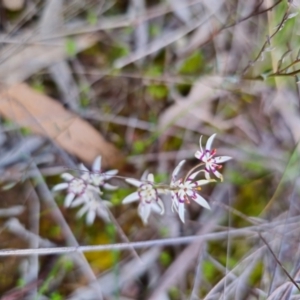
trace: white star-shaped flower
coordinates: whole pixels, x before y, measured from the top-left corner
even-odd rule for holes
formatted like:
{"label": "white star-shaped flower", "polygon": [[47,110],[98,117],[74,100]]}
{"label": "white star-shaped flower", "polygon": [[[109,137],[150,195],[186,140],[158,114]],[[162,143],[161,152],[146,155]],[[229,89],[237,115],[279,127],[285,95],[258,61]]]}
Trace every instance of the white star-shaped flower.
{"label": "white star-shaped flower", "polygon": [[222,181],[223,181],[223,177],[221,173],[218,170],[222,168],[220,164],[232,159],[232,157],[226,156],[221,156],[215,157],[216,151],[216,149],[211,149],[212,144],[216,134],[214,134],[208,138],[205,148],[203,151],[202,144],[202,135],[200,138],[199,142],[200,146],[200,150],[196,151],[195,156],[195,157],[201,161],[205,164],[205,175],[206,179],[210,180],[210,172],[211,172],[218,178]]}
{"label": "white star-shaped flower", "polygon": [[118,187],[112,185],[106,182],[104,182],[108,180],[118,173],[118,170],[112,170],[105,172],[101,172],[101,156],[98,156],[94,161],[92,167],[92,172],[87,169],[83,164],[80,165],[80,169],[84,172],[81,178],[88,183],[98,187],[102,187],[108,190],[116,190]]}
{"label": "white star-shaped flower", "polygon": [[193,172],[186,180],[181,179],[177,180],[177,176],[182,166],[186,162],[183,159],[177,166],[174,170],[172,174],[172,179],[170,185],[171,189],[172,205],[172,210],[176,210],[178,213],[180,218],[183,223],[185,222],[184,220],[185,204],[189,204],[191,199],[205,208],[210,209],[210,207],[206,200],[201,196],[197,193],[201,190],[200,186],[215,181],[215,180],[208,179],[195,181],[194,180],[201,171]]}
{"label": "white star-shaped flower", "polygon": [[132,179],[126,179],[127,182],[134,186],[138,188],[138,190],[127,196],[121,203],[130,203],[135,201],[139,201],[138,212],[144,224],[147,224],[151,211],[154,211],[163,214],[164,212],[164,206],[162,200],[158,196],[158,190],[154,186],[154,178],[153,174],[148,174],[148,177],[144,174],[140,180]]}
{"label": "white star-shaped flower", "polygon": [[86,214],[86,223],[89,225],[93,224],[96,217],[97,216],[101,217],[105,222],[109,221],[109,217],[108,208],[111,204],[111,203],[107,201],[102,199],[96,194],[92,191],[88,191],[88,196],[89,194],[88,200],[87,200],[83,198],[78,198],[72,202],[71,207],[76,207],[82,205],[80,209],[77,213],[77,217],[79,218]]}
{"label": "white star-shaped flower", "polygon": [[101,194],[100,190],[97,188],[88,184],[86,181],[81,178],[74,177],[74,176],[68,173],[63,173],[61,176],[66,182],[55,185],[52,190],[54,191],[58,191],[62,190],[67,189],[67,195],[64,203],[65,207],[69,207],[75,199],[83,199],[84,201],[88,201],[90,196],[90,195],[89,191],[93,191],[96,193]]}

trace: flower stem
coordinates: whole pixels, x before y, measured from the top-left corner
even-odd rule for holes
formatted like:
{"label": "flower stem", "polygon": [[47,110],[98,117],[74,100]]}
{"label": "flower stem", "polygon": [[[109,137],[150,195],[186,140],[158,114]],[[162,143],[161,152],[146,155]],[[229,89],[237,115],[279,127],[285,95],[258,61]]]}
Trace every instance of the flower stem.
{"label": "flower stem", "polygon": [[203,162],[197,165],[191,169],[189,171],[184,178],[183,182],[187,182],[186,181],[189,176],[190,175],[198,168],[202,166],[203,165],[205,164]]}

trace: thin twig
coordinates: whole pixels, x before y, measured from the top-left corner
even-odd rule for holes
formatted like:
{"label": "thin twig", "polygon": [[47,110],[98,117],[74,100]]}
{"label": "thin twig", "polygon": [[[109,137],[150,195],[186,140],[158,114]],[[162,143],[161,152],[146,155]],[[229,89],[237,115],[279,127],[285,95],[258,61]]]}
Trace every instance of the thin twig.
{"label": "thin twig", "polygon": [[[58,254],[77,252],[92,252],[96,251],[119,250],[128,250],[133,248],[137,249],[141,249],[154,246],[164,246],[171,245],[188,244],[197,240],[216,240],[225,238],[229,235],[227,231],[226,232],[222,232],[205,234],[200,236],[190,236],[178,238],[173,238],[156,240],[135,242],[127,243],[122,243],[99,245],[82,246],[64,247],[47,248],[33,249],[27,249],[5,250],[0,250],[0,256],[10,256],[14,255],[19,256],[35,255],[37,254],[41,255]],[[240,229],[235,231],[233,229],[230,233],[231,236],[237,237],[241,236],[245,237],[245,234],[253,234],[254,232],[243,229]]]}
{"label": "thin twig", "polygon": [[260,232],[258,232],[258,233],[260,237],[267,247],[271,253],[277,263],[282,269],[284,272],[295,286],[300,292],[300,288],[296,282],[288,272],[282,264],[278,259],[277,257],[266,240],[263,238]]}
{"label": "thin twig", "polygon": [[[290,7],[290,5],[284,14],[284,15],[280,23],[277,28],[273,34],[267,37],[267,39],[263,45],[261,49],[254,60],[249,62],[242,72],[242,74],[245,74],[251,66],[253,66],[254,63],[257,62],[263,52],[267,46],[268,45],[269,45],[271,40],[281,29],[283,25],[288,18],[288,16]],[[269,11],[283,1],[281,0],[279,0],[279,1],[269,8],[265,10],[265,12]]]}

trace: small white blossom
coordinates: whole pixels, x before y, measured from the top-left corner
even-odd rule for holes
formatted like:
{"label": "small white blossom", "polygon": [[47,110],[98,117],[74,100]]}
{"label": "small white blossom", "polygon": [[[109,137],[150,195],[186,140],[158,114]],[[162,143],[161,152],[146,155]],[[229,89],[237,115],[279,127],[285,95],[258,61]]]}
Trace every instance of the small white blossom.
{"label": "small white blossom", "polygon": [[111,179],[110,178],[112,177],[118,173],[118,170],[112,170],[105,172],[101,172],[101,156],[98,156],[94,161],[92,167],[92,172],[91,172],[82,164],[80,165],[80,169],[84,172],[81,178],[85,181],[95,186],[102,187],[108,190],[116,190],[118,187],[112,185],[104,181]]}
{"label": "small white blossom", "polygon": [[214,181],[210,179],[206,180],[202,180],[194,181],[195,177],[202,171],[197,171],[192,174],[185,180],[181,179],[177,180],[177,176],[182,166],[186,162],[183,159],[177,166],[174,170],[172,174],[172,178],[170,186],[171,188],[172,205],[172,209],[177,211],[182,222],[184,223],[185,204],[189,204],[191,199],[205,208],[210,209],[210,207],[206,200],[201,196],[197,193],[201,190],[200,186],[208,183]]}
{"label": "small white blossom", "polygon": [[218,178],[222,181],[223,181],[223,177],[221,173],[218,170],[222,168],[220,164],[232,159],[232,158],[228,156],[224,156],[214,157],[216,153],[216,149],[211,149],[212,144],[216,134],[214,134],[208,138],[205,148],[203,151],[202,144],[202,135],[199,142],[200,146],[200,150],[196,151],[195,156],[195,157],[201,161],[205,164],[205,176],[208,181],[210,178],[210,172],[211,172]]}
{"label": "small white blossom", "polygon": [[154,178],[153,174],[149,174],[146,178],[145,173],[140,180],[132,179],[126,179],[127,182],[137,187],[138,190],[127,196],[121,203],[130,203],[135,201],[139,201],[138,212],[144,224],[147,224],[151,211],[154,211],[163,214],[164,212],[164,206],[162,200],[158,196],[158,190],[154,186]]}
{"label": "small white blossom", "polygon": [[87,193],[89,197],[88,196],[88,200],[87,200],[83,198],[78,198],[71,203],[71,207],[76,207],[82,205],[80,209],[77,213],[77,217],[80,218],[85,214],[86,214],[86,223],[89,225],[93,224],[96,217],[97,216],[101,217],[104,221],[109,221],[109,216],[108,209],[107,207],[111,205],[111,203],[107,201],[102,199],[96,194],[92,191],[89,190]]}
{"label": "small white blossom", "polygon": [[58,184],[53,187],[53,191],[58,191],[62,190],[67,189],[67,195],[64,203],[65,207],[69,207],[75,199],[83,199],[84,201],[88,201],[90,195],[89,191],[94,191],[94,192],[99,194],[101,193],[99,189],[95,187],[90,185],[85,181],[81,178],[77,178],[72,175],[68,173],[64,173],[60,176],[67,182]]}

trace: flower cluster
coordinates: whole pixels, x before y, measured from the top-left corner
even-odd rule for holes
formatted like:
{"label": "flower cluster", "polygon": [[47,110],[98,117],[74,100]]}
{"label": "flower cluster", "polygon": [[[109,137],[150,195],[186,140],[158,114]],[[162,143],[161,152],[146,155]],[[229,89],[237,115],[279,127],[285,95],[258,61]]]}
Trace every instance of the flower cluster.
{"label": "flower cluster", "polygon": [[[149,174],[146,181],[144,177],[139,181],[131,179],[125,180],[138,188],[137,192],[132,193],[123,200],[123,203],[129,203],[133,201],[139,201],[138,213],[146,225],[151,211],[159,211],[162,215],[164,212],[164,207],[162,201],[159,197],[160,194],[168,193],[171,195],[172,205],[172,210],[177,212],[182,222],[184,222],[185,205],[193,201],[205,208],[210,209],[208,202],[199,194],[202,185],[217,181],[211,178],[211,174],[223,181],[223,175],[217,170],[220,170],[222,166],[220,164],[231,159],[229,156],[221,156],[215,157],[216,149],[211,149],[212,144],[216,134],[213,134],[207,141],[205,148],[204,150],[202,146],[202,135],[200,138],[200,150],[196,151],[195,156],[200,162],[200,163],[190,170],[185,177],[178,178],[178,175],[185,162],[185,159],[179,163],[173,171],[171,181],[169,185],[155,185],[153,175]],[[202,173],[204,173],[205,179],[196,180],[196,177]],[[202,166],[204,168],[199,170]]]}
{"label": "flower cluster", "polygon": [[164,211],[164,206],[162,200],[158,197],[159,190],[155,187],[154,182],[154,175],[149,173],[147,177],[145,172],[140,180],[132,179],[126,179],[127,182],[139,189],[137,191],[127,196],[123,201],[124,204],[133,202],[138,200],[139,202],[138,212],[144,223],[146,224],[151,211],[158,212],[163,215]]}
{"label": "flower cluster", "polygon": [[232,158],[228,156],[221,156],[215,157],[216,151],[216,149],[211,149],[212,144],[216,134],[214,134],[208,138],[206,145],[205,150],[203,150],[202,145],[202,135],[200,138],[199,142],[200,146],[200,150],[196,151],[195,156],[195,157],[201,161],[205,164],[205,168],[204,170],[206,179],[210,179],[210,174],[212,173],[218,178],[222,181],[223,181],[223,177],[221,173],[217,171],[223,167],[219,164],[226,162]]}
{"label": "flower cluster", "polygon": [[[144,224],[147,224],[151,212],[164,214],[164,204],[160,197],[163,194],[170,194],[172,210],[177,212],[181,221],[185,223],[185,206],[192,201],[205,208],[210,209],[208,202],[199,194],[202,186],[212,182],[216,182],[218,178],[223,182],[223,176],[219,171],[223,166],[219,164],[226,162],[232,158],[228,156],[216,156],[216,149],[211,149],[216,133],[208,138],[204,150],[202,146],[202,135],[200,138],[200,149],[196,151],[195,156],[199,161],[197,165],[187,172],[185,176],[179,178],[179,174],[186,160],[181,161],[173,171],[171,180],[169,184],[154,183],[154,175],[144,173],[140,180],[125,177],[125,181],[138,189],[123,199],[122,203],[126,204],[138,201],[138,212]],[[108,208],[111,202],[102,199],[102,189],[113,190],[118,188],[106,182],[117,175],[118,170],[112,170],[105,172],[101,172],[101,157],[97,157],[93,164],[91,173],[84,165],[80,165],[80,170],[84,173],[78,178],[66,172],[60,176],[67,182],[56,185],[52,190],[57,191],[67,189],[67,195],[65,199],[65,207],[75,207],[81,205],[83,206],[78,212],[79,217],[86,214],[86,220],[88,224],[93,224],[96,214],[105,220],[109,220]],[[204,179],[196,179],[202,174],[204,175]]]}
{"label": "flower cluster", "polygon": [[80,168],[83,174],[78,178],[68,173],[64,173],[60,176],[67,182],[61,183],[53,187],[53,191],[67,190],[67,195],[64,203],[65,207],[76,207],[82,205],[82,208],[78,211],[77,216],[80,217],[86,214],[86,220],[87,224],[91,224],[94,222],[96,215],[97,215],[107,222],[109,219],[109,214],[107,209],[110,205],[110,202],[101,198],[103,193],[101,189],[102,188],[109,190],[115,190],[117,187],[105,182],[117,174],[118,170],[112,170],[101,173],[101,158],[99,155],[95,160],[92,166],[92,173],[81,163]]}

